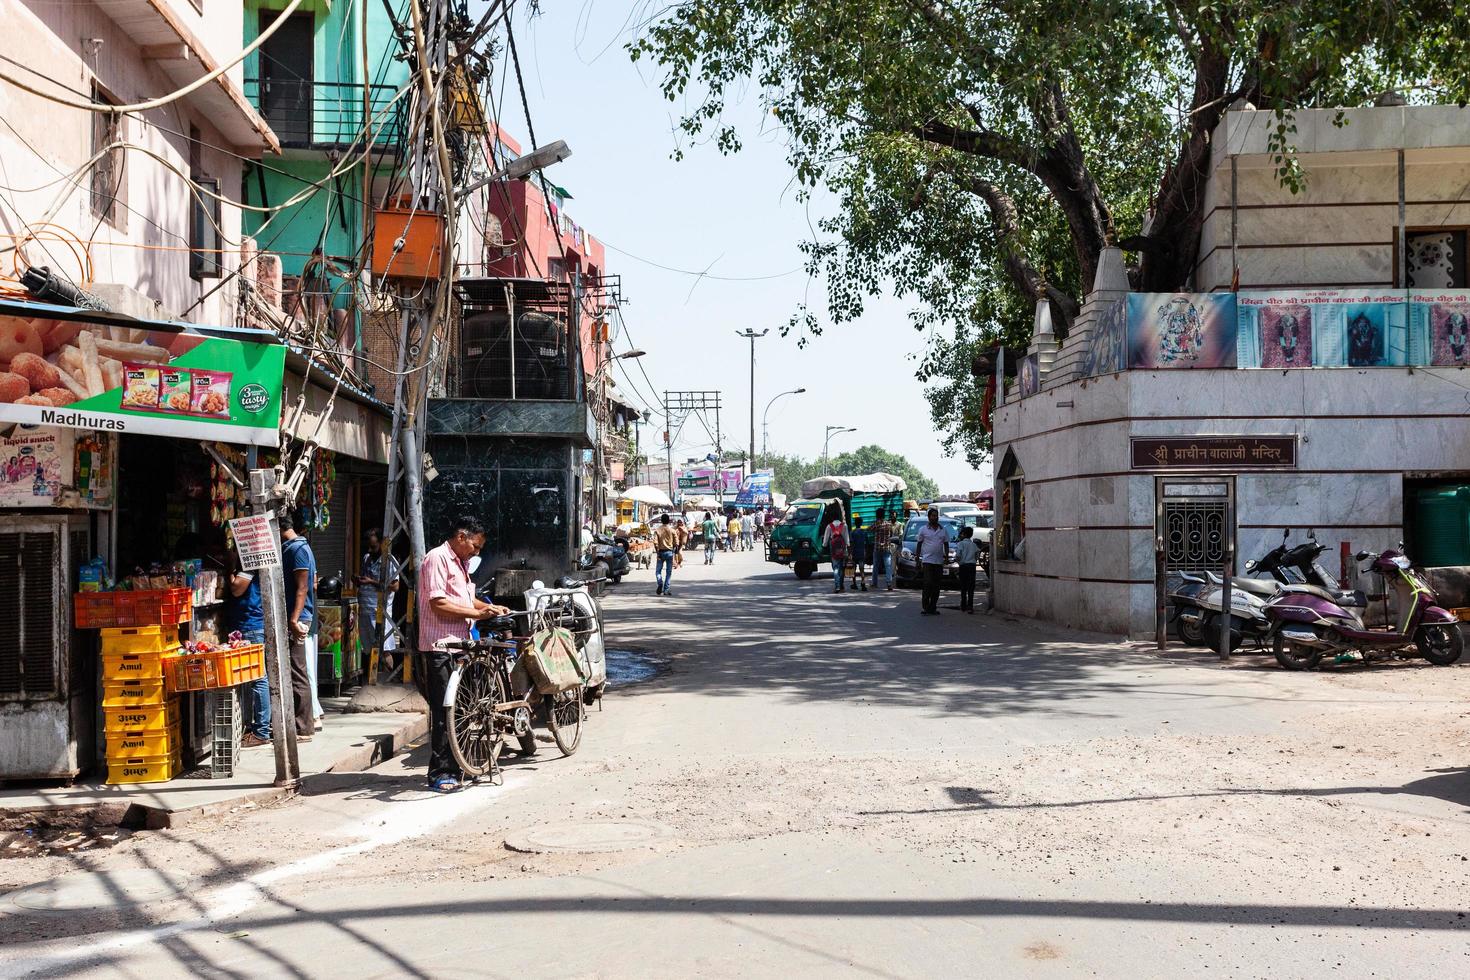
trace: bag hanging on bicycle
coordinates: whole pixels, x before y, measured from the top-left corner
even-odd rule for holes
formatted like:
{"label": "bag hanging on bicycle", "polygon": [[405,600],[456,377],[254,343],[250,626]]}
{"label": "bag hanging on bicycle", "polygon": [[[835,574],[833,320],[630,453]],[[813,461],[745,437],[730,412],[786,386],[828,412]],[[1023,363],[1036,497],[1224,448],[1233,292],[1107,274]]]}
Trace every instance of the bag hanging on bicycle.
{"label": "bag hanging on bicycle", "polygon": [[538,693],[553,694],[572,689],[584,683],[586,679],[582,658],[578,655],[572,633],[563,626],[536,631],[531,638],[529,647],[522,659]]}

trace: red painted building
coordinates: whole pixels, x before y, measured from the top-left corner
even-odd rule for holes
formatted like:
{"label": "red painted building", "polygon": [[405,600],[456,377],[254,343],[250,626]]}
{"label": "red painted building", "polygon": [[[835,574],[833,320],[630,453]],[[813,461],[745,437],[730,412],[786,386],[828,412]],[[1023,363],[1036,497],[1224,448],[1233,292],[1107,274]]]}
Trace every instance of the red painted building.
{"label": "red painted building", "polygon": [[[540,177],[493,183],[467,202],[470,227],[462,230],[464,275],[548,280],[566,285],[580,296],[579,336],[585,373],[593,377],[607,355],[606,335],[599,337],[598,323],[605,322],[605,309],[615,302],[616,289],[607,278],[604,246],[577,223],[568,210],[570,195],[552,181],[553,169],[545,174],[545,185]],[[522,146],[502,131],[496,139],[496,155],[503,161],[522,155]]]}

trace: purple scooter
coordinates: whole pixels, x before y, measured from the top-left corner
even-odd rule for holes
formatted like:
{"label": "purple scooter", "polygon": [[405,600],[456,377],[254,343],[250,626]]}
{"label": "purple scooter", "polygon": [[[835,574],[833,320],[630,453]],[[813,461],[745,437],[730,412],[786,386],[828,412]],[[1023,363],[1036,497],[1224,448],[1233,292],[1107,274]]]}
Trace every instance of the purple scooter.
{"label": "purple scooter", "polygon": [[1357,650],[1363,662],[1388,656],[1400,656],[1411,646],[1433,665],[1449,665],[1461,657],[1464,642],[1455,616],[1437,605],[1437,595],[1400,550],[1389,549],[1377,555],[1364,550],[1354,557],[1372,563],[1362,570],[1376,572],[1392,585],[1397,598],[1398,620],[1391,628],[1369,628],[1355,613],[1342,606],[1339,598],[1326,590],[1311,585],[1287,585],[1265,605],[1265,613],[1270,623],[1268,634],[1277,661],[1286,669],[1298,670],[1314,668],[1327,653],[1342,661],[1349,651]]}

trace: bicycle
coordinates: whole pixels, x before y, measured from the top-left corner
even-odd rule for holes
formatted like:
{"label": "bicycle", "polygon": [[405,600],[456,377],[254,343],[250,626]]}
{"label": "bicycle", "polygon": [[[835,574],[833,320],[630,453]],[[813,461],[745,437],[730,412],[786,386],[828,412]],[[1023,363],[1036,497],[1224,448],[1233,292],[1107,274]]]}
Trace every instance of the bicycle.
{"label": "bicycle", "polygon": [[455,667],[444,696],[451,753],[466,776],[477,778],[494,772],[508,737],[516,737],[524,754],[532,755],[537,749],[532,712],[541,709],[553,740],[566,757],[579,748],[585,712],[581,686],[549,696],[530,690],[523,696],[513,697],[512,665],[528,638],[512,635],[515,614],[486,620],[481,627],[492,635],[476,640],[442,640],[441,648],[455,653]]}

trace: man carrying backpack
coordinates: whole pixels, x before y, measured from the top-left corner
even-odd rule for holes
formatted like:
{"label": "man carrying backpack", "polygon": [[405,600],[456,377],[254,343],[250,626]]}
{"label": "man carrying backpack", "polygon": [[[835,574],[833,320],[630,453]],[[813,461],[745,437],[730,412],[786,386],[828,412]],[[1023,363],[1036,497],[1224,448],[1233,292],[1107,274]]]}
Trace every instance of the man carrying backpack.
{"label": "man carrying backpack", "polygon": [[829,550],[835,584],[833,592],[845,592],[845,568],[849,559],[850,545],[849,531],[842,519],[841,510],[834,505],[835,515],[823,533],[822,545]]}

